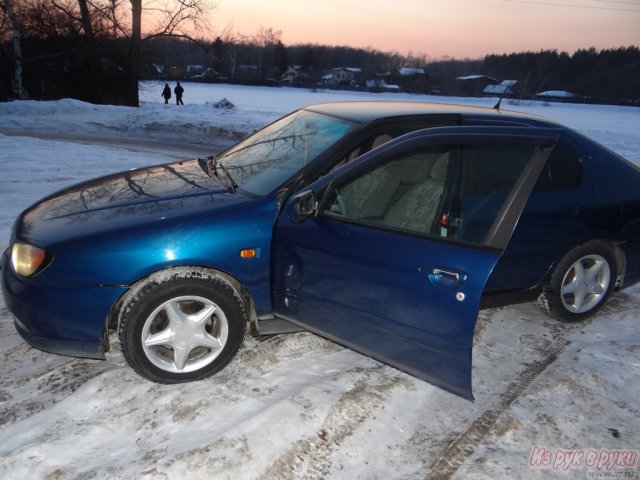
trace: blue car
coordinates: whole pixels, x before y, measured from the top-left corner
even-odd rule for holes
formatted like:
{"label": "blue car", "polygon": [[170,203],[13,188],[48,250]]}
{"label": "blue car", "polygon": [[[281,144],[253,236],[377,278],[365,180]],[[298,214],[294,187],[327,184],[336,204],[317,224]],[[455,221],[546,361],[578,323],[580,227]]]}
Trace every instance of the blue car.
{"label": "blue car", "polygon": [[397,102],[349,102],[308,106],[279,120],[218,155],[124,172],[79,184],[45,198],[22,213],[15,222],[10,246],[2,257],[2,287],[6,305],[14,315],[17,330],[32,346],[55,353],[101,359],[109,348],[108,330],[117,329],[124,358],[140,375],[156,382],[173,383],[204,379],[227,365],[241,346],[248,325],[258,335],[307,329],[403,370],[465,398],[471,399],[472,340],[479,308],[535,300],[546,312],[563,321],[578,321],[598,311],[613,292],[640,281],[640,169],[578,133],[541,118],[493,109]]}

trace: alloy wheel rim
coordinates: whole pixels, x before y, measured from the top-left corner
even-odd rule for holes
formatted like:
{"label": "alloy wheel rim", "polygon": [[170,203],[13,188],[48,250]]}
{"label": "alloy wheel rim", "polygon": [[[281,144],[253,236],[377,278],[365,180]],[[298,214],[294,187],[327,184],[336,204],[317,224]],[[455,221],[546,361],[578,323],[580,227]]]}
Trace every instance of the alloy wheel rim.
{"label": "alloy wheel rim", "polygon": [[580,258],[570,266],[563,278],[561,286],[561,297],[563,305],[569,312],[578,314],[588,312],[600,304],[608,290],[611,279],[611,272],[609,264],[605,258],[599,255],[591,254]]}
{"label": "alloy wheel rim", "polygon": [[229,333],[228,321],[222,309],[209,299],[197,296],[181,296],[166,301],[157,307],[145,321],[141,336],[142,346],[146,356],[151,363],[162,370],[173,373],[187,373],[199,370],[212,363],[221,353],[227,341]]}

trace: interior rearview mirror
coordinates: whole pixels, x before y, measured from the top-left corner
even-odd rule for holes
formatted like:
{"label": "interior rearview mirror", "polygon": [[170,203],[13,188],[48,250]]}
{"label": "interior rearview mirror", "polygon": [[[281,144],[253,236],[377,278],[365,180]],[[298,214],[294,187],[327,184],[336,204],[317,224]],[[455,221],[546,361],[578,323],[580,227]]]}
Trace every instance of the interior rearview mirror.
{"label": "interior rearview mirror", "polygon": [[295,196],[292,200],[291,207],[289,214],[291,221],[295,223],[300,223],[315,215],[317,204],[314,192],[312,191],[305,191]]}

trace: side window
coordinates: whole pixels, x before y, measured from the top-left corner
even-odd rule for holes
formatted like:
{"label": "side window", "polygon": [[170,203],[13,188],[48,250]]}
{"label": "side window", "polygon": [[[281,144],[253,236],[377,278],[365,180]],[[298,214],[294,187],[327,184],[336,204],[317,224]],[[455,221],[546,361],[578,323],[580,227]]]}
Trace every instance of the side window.
{"label": "side window", "polygon": [[478,145],[461,147],[459,179],[452,187],[450,203],[441,216],[441,228],[443,236],[471,243],[482,244],[487,234],[493,225],[505,202],[509,196],[535,150],[533,146],[516,144]]}
{"label": "side window", "polygon": [[363,223],[428,234],[433,229],[444,198],[445,186],[451,151],[450,146],[412,152],[387,162],[334,189],[332,196],[325,204],[324,214]]}
{"label": "side window", "polygon": [[441,145],[409,152],[380,164],[333,188],[322,207],[322,215],[355,223],[414,234],[434,236],[475,244],[482,244],[521,177],[536,148],[532,145],[514,144],[490,144],[480,143],[472,145]]}
{"label": "side window", "polygon": [[356,148],[352,149],[349,153],[338,162],[330,168],[328,173],[333,171],[367,152],[384,144],[396,137],[408,132],[402,131],[394,133],[395,137],[387,133],[381,133],[367,139],[359,144]]}
{"label": "side window", "polygon": [[450,121],[442,121],[435,123],[419,123],[408,125],[392,127],[374,134],[358,144],[355,148],[352,149],[326,172],[322,174],[324,175],[331,172],[351,161],[368,152],[383,145],[388,142],[407,133],[431,127],[441,127],[455,124]]}
{"label": "side window", "polygon": [[563,141],[561,139],[555,147],[538,179],[534,191],[543,191],[565,189],[576,187],[580,182],[582,174],[582,164],[580,156],[577,152]]}

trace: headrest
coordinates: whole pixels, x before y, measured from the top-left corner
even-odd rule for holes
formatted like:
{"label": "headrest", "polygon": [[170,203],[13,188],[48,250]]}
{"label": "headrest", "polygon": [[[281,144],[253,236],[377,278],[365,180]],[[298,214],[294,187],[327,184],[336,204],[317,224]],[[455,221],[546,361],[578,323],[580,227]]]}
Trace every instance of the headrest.
{"label": "headrest", "polygon": [[440,182],[445,182],[447,173],[448,165],[448,161],[449,153],[445,152],[438,158],[432,168],[430,173],[430,177],[434,180]]}
{"label": "headrest", "polygon": [[382,145],[386,143],[391,140],[393,140],[391,136],[387,134],[383,134],[376,137],[373,142],[372,145],[371,149],[373,149]]}

